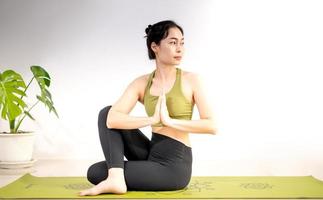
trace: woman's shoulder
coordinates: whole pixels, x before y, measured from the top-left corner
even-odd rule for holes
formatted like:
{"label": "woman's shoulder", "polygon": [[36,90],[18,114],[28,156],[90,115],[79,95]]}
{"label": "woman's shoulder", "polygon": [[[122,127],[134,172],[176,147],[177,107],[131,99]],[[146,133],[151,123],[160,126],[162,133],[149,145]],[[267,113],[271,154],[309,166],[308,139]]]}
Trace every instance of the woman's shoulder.
{"label": "woman's shoulder", "polygon": [[151,73],[145,73],[147,74],[143,74],[136,77],[134,81],[136,81],[138,83],[146,83],[148,80]]}
{"label": "woman's shoulder", "polygon": [[192,84],[193,83],[198,79],[199,79],[200,75],[196,72],[188,71],[181,69],[182,73],[182,78],[183,76],[182,80],[183,78],[185,82],[186,81]]}
{"label": "woman's shoulder", "polygon": [[149,77],[152,74],[150,73],[145,73],[147,74],[139,75],[139,76],[135,78],[134,82],[136,85],[136,87],[139,91],[139,100],[143,105],[143,99],[145,92],[146,87],[148,83]]}
{"label": "woman's shoulder", "polygon": [[149,77],[151,73],[145,73],[147,74],[143,74],[138,76],[134,78],[130,84],[134,86],[140,90],[141,90],[146,87],[147,83],[148,83]]}
{"label": "woman's shoulder", "polygon": [[[200,75],[196,72],[189,71],[181,69],[182,73],[182,78],[183,80],[188,82],[192,84],[193,83],[197,81],[200,77]],[[150,76],[152,72],[148,72],[150,73],[146,73],[138,76],[132,81],[138,85],[142,86],[146,86],[146,85],[148,82]]]}

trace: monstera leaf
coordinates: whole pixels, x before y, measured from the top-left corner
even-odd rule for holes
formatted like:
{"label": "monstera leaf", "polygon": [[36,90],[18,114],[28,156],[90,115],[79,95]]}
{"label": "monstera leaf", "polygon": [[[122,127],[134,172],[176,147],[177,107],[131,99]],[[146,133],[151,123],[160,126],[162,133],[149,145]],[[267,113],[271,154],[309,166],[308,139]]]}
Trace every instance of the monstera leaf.
{"label": "monstera leaf", "polygon": [[[35,119],[30,112],[40,101],[48,107],[50,112],[53,111],[56,115],[58,117],[55,107],[53,105],[52,97],[48,89],[50,85],[51,80],[49,75],[42,67],[38,66],[31,66],[31,70],[34,75],[26,87],[26,85],[21,75],[12,70],[7,70],[2,73],[0,71],[0,113],[2,118],[9,121],[10,129],[10,133],[18,133],[18,130],[23,120],[27,117],[31,118],[32,120],[36,120]],[[31,106],[29,106],[24,102],[23,98],[26,97],[26,92],[33,80],[36,80],[39,86],[41,91],[40,95],[36,95],[38,101]]]}
{"label": "monstera leaf", "polygon": [[22,113],[24,109],[27,105],[25,103],[20,97],[26,96],[24,89],[26,89],[26,87],[25,83],[20,74],[19,74],[12,70],[7,70],[2,73],[0,71],[0,107],[1,117],[6,120],[12,121],[13,120]]}
{"label": "monstera leaf", "polygon": [[46,70],[39,66],[31,66],[31,70],[39,86],[41,91],[41,96],[37,95],[37,99],[41,101],[43,103],[49,108],[49,112],[53,111],[54,112],[57,117],[58,115],[54,106],[53,105],[52,97],[50,92],[46,89],[50,86],[51,79],[49,75]]}

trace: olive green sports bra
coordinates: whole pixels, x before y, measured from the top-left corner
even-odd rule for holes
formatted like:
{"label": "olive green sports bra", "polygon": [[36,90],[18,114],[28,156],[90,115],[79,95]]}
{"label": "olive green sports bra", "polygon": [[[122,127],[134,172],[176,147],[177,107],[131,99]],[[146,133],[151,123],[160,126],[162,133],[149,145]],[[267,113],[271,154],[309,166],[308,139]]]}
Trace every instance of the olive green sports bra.
{"label": "olive green sports bra", "polygon": [[[191,120],[193,112],[193,108],[194,106],[192,102],[186,99],[186,98],[183,94],[181,88],[181,70],[180,68],[176,68],[176,79],[174,84],[171,90],[167,93],[166,94],[166,103],[169,114],[170,117],[176,119],[182,119]],[[154,96],[150,94],[150,88],[152,84],[152,79],[154,78],[156,69],[150,75],[148,81],[148,83],[145,89],[144,100],[144,104],[146,112],[149,117],[154,115],[156,104],[158,100],[158,96]],[[151,125],[153,126],[164,126],[161,122],[159,123]]]}

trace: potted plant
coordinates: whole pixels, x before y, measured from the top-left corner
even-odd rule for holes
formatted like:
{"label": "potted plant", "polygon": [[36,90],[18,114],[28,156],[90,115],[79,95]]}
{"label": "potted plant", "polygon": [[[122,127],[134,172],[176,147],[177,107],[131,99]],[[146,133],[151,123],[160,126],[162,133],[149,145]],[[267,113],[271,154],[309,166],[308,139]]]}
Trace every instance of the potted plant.
{"label": "potted plant", "polygon": [[[17,163],[30,162],[32,159],[33,147],[35,135],[33,132],[21,131],[18,129],[26,117],[28,117],[33,120],[36,120],[31,114],[32,109],[40,102],[49,108],[49,112],[54,112],[58,118],[58,115],[52,101],[51,93],[48,90],[50,85],[51,79],[46,70],[39,66],[31,66],[30,69],[33,75],[27,86],[21,75],[13,70],[0,71],[0,110],[1,118],[9,122],[10,132],[0,132],[0,163]],[[37,82],[40,89],[40,95],[36,95],[35,103],[30,106],[24,100],[27,96],[26,92],[33,81]]]}

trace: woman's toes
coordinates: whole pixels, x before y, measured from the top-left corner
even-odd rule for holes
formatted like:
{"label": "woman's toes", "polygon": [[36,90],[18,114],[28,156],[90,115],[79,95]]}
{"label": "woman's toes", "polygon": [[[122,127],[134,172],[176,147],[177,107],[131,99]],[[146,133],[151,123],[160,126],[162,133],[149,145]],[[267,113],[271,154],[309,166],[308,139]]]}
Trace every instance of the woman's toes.
{"label": "woman's toes", "polygon": [[80,196],[84,196],[92,194],[91,193],[91,189],[87,189],[87,190],[80,191],[79,194]]}
{"label": "woman's toes", "polygon": [[127,187],[124,180],[122,181],[118,180],[114,180],[110,179],[112,180],[105,180],[101,182],[95,186],[89,189],[81,191],[79,193],[80,196],[92,195],[96,195],[104,193],[108,193],[123,194],[127,192]]}

